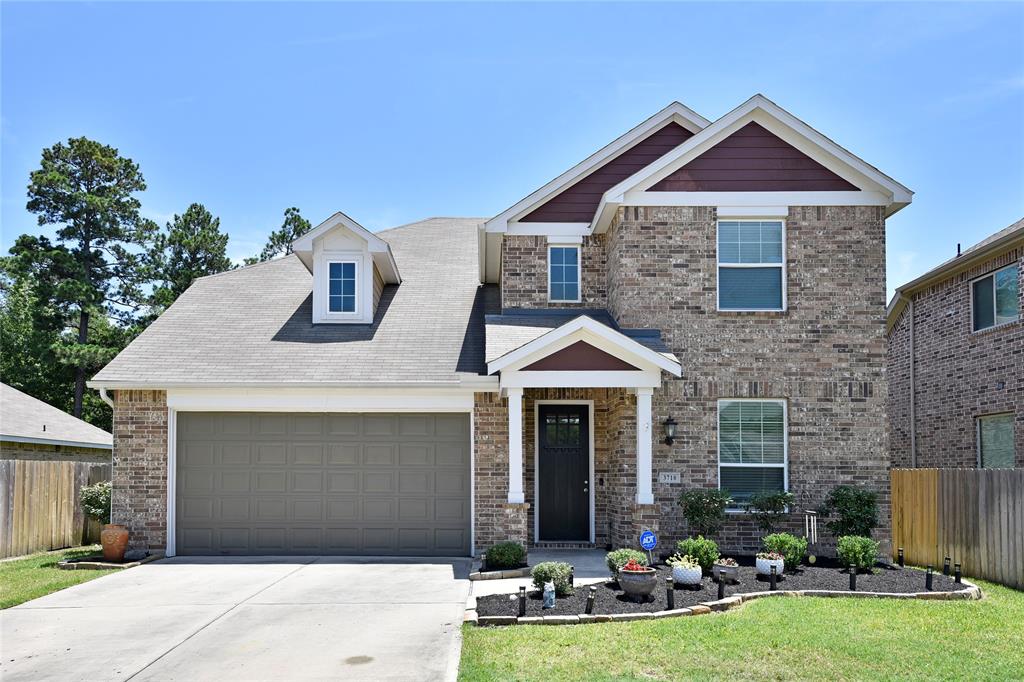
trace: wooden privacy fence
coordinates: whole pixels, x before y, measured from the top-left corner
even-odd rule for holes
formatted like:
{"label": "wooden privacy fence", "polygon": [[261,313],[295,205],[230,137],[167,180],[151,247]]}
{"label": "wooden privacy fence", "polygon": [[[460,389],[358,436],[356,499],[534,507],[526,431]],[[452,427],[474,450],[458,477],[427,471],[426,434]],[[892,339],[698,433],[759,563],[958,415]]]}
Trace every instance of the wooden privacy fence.
{"label": "wooden privacy fence", "polygon": [[82,486],[111,479],[111,465],[90,462],[17,460],[0,460],[0,558],[84,544],[98,541],[101,528],[99,523],[84,516],[79,503],[79,491]]}
{"label": "wooden privacy fence", "polygon": [[1024,590],[1024,469],[896,469],[891,471],[891,501],[894,553],[902,546],[907,562],[921,566],[932,565],[941,570],[944,557],[951,557],[952,563],[961,563],[964,574],[989,580]]}

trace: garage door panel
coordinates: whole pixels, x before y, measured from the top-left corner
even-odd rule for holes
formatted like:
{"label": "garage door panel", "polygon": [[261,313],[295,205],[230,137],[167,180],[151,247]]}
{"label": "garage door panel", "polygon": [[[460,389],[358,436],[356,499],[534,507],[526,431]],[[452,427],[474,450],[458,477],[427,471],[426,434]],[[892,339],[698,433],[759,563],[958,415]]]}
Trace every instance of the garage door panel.
{"label": "garage door panel", "polygon": [[309,554],[464,555],[469,553],[470,529],[469,470],[469,417],[464,414],[339,414],[179,413],[177,453],[177,551],[182,554]]}

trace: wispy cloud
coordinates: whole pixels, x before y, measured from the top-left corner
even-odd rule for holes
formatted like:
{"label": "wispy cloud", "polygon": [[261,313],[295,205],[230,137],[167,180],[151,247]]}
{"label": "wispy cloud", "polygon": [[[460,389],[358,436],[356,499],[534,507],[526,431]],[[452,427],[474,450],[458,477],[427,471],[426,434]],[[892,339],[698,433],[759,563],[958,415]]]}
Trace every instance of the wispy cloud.
{"label": "wispy cloud", "polygon": [[989,100],[996,99],[1024,90],[1024,74],[1008,78],[998,79],[983,84],[971,89],[949,94],[943,100],[945,104],[981,103]]}

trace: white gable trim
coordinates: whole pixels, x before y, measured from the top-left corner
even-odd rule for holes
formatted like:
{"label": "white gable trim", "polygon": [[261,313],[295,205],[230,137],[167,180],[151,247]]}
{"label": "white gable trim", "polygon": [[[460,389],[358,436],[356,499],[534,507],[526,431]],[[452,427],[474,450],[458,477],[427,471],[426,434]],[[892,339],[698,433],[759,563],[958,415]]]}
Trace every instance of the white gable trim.
{"label": "white gable trim", "polygon": [[[854,155],[761,95],[756,95],[654,162],[608,190],[604,195],[590,227],[596,233],[606,230],[617,208],[622,205],[800,205],[798,200],[813,199],[809,205],[832,205],[835,201],[848,202],[856,198],[858,204],[887,205],[889,215],[912,202],[913,191]],[[649,188],[751,122],[756,122],[859,188],[864,192],[755,192],[705,193],[666,192],[646,193]],[[863,193],[869,196],[853,197]]]}
{"label": "white gable trim", "polygon": [[397,284],[401,282],[401,277],[395,260],[388,243],[343,213],[339,211],[292,243],[292,249],[309,271],[313,273],[314,249],[316,241],[335,229],[340,228],[346,229],[367,243],[367,250],[385,282],[389,284]]}
{"label": "white gable trim", "polygon": [[[488,375],[503,371],[502,385],[505,385],[506,372],[515,372],[537,360],[581,340],[585,341],[636,366],[641,370],[664,370],[676,376],[681,376],[681,366],[673,355],[656,353],[623,334],[586,316],[580,316],[560,326],[488,363]],[[549,380],[553,374],[573,374],[570,372],[543,372]]]}
{"label": "white gable trim", "polygon": [[485,231],[490,232],[506,232],[510,224],[581,179],[665,125],[670,122],[674,122],[696,134],[710,124],[708,120],[679,102],[674,102],[590,156],[578,164],[485,223]]}

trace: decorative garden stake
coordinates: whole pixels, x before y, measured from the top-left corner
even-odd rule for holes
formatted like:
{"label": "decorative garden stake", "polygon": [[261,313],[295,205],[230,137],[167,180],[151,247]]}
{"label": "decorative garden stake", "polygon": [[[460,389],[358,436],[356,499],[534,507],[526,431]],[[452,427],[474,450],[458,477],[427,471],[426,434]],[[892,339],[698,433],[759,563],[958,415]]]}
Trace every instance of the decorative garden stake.
{"label": "decorative garden stake", "polygon": [[518,616],[523,618],[526,614],[526,587],[521,585],[519,589],[518,612]]}
{"label": "decorative garden stake", "polygon": [[553,582],[548,582],[544,584],[543,597],[543,608],[546,609],[554,608],[555,604],[555,587]]}
{"label": "decorative garden stake", "polygon": [[932,591],[933,587],[933,566],[928,565],[926,570],[925,583],[926,590]]}
{"label": "decorative garden stake", "polygon": [[717,598],[720,600],[725,598],[725,570],[719,572],[718,590],[718,594]]}
{"label": "decorative garden stake", "polygon": [[777,567],[774,565],[770,565],[770,590],[774,592],[777,588]]}
{"label": "decorative garden stake", "polygon": [[666,588],[667,606],[667,610],[672,610],[675,608],[674,601],[673,580],[671,576],[666,579]]}
{"label": "decorative garden stake", "polygon": [[585,611],[586,614],[591,614],[593,611],[597,588],[591,585],[589,592],[586,604]]}
{"label": "decorative garden stake", "polygon": [[957,563],[954,566],[954,577],[955,583],[960,584],[962,583],[962,579],[961,564]]}
{"label": "decorative garden stake", "polygon": [[900,567],[904,567],[905,563],[904,554],[904,550],[901,546],[898,550],[898,563]]}
{"label": "decorative garden stake", "polygon": [[856,591],[856,585],[857,571],[855,566],[852,563],[850,566],[850,572],[849,587],[850,591]]}
{"label": "decorative garden stake", "polygon": [[943,568],[943,576],[950,576],[950,564],[951,560],[949,556],[944,557]]}

